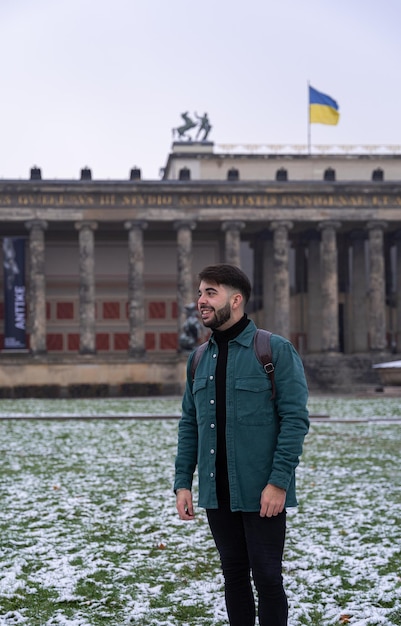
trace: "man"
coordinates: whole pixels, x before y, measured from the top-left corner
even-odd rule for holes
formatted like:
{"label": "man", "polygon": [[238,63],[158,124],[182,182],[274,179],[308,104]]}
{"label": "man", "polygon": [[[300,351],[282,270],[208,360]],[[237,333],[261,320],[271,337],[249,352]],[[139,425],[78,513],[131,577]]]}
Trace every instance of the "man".
{"label": "man", "polygon": [[286,524],[286,507],[297,506],[295,491],[295,470],[302,452],[303,441],[308,429],[307,388],[301,360],[290,342],[276,334],[271,336],[272,361],[275,368],[275,400],[271,399],[272,385],[256,355],[253,341],[257,326],[243,312],[251,294],[251,285],[246,275],[237,267],[227,264],[207,266],[200,274],[198,309],[204,326],[213,330],[208,345],[198,363],[193,382],[191,365],[194,352],[189,357],[187,367],[187,382],[182,404],[182,415],[179,425],[175,486],[177,511],[181,520],[193,520],[195,516],[191,490],[194,470],[198,464],[199,486],[199,506],[206,508],[209,525],[220,556],[225,582],[226,607],[231,626],[254,626],[256,614],[254,594],[252,590],[250,571],[258,594],[258,617],[260,626],[286,626],[288,616],[288,604],[282,581],[282,563]]}

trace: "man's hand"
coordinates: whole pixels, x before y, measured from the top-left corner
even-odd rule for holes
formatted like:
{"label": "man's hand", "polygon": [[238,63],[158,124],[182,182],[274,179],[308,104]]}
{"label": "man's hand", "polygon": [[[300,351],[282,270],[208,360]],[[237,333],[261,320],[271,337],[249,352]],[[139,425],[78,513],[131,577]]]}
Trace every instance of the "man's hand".
{"label": "man's hand", "polygon": [[260,517],[269,517],[276,516],[284,510],[285,503],[286,497],[286,490],[275,486],[269,483],[262,492],[260,502],[261,506],[260,511]]}
{"label": "man's hand", "polygon": [[178,489],[176,495],[176,506],[180,519],[187,521],[195,518],[193,506],[192,495],[191,491],[187,489]]}

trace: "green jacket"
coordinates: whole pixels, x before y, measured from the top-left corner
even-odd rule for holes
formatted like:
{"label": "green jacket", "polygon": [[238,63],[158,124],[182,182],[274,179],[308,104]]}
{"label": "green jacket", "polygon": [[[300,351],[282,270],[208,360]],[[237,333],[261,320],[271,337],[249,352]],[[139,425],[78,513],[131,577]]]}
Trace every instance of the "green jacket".
{"label": "green jacket", "polygon": [[[276,399],[271,401],[271,383],[254,351],[253,343],[256,326],[252,321],[237,337],[229,342],[226,377],[226,444],[231,506],[232,511],[259,511],[261,492],[269,482],[287,491],[286,507],[296,506],[295,471],[302,451],[303,441],[309,426],[308,412],[306,407],[308,392],[301,359],[290,342],[279,335],[271,335],[272,359],[275,369]],[[187,366],[187,381],[182,403],[182,414],[179,424],[174,488],[192,488],[193,475],[197,465],[199,485],[199,506],[206,508],[217,508],[215,475],[216,425],[215,378],[218,347],[212,336],[197,367],[193,384],[191,378],[191,363],[194,352],[189,356]]]}

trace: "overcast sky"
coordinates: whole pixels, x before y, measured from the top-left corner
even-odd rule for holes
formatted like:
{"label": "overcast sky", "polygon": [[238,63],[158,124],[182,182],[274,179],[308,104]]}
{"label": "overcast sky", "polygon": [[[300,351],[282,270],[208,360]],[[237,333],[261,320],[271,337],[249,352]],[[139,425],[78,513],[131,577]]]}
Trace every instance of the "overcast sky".
{"label": "overcast sky", "polygon": [[340,121],[337,126],[311,125],[312,144],[401,144],[401,36],[401,0],[183,0],[0,0],[0,50],[1,82],[0,115],[0,178],[28,178],[31,166],[41,166],[43,178],[79,178],[81,167],[90,166],[94,179],[127,179],[132,166],[139,166],[145,179],[159,179],[159,169],[165,165],[172,141],[172,128],[181,125],[181,112],[208,114],[213,128],[208,138],[218,144],[307,144],[307,83],[332,97],[340,106]]}

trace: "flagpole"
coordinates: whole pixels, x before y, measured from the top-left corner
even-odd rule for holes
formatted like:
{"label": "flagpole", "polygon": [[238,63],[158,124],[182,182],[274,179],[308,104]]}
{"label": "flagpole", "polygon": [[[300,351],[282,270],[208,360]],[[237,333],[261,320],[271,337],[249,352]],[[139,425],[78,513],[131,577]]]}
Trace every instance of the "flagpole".
{"label": "flagpole", "polygon": [[310,111],[310,82],[308,79],[307,86],[307,108],[308,110],[307,115],[308,127],[307,132],[308,150],[308,154],[311,154],[311,132]]}

